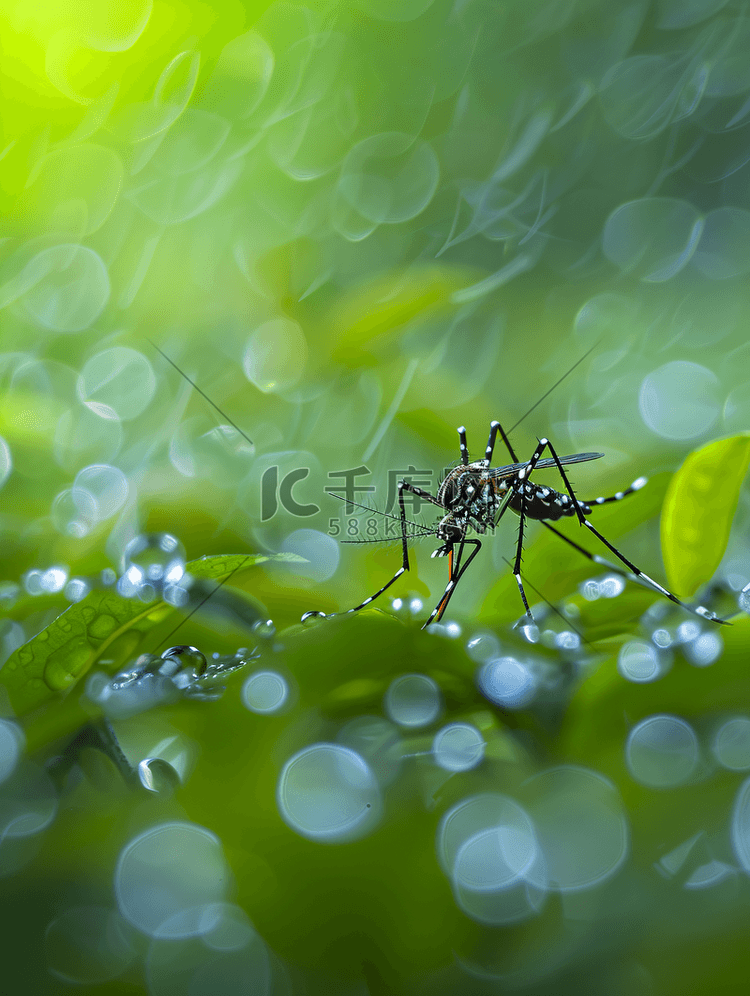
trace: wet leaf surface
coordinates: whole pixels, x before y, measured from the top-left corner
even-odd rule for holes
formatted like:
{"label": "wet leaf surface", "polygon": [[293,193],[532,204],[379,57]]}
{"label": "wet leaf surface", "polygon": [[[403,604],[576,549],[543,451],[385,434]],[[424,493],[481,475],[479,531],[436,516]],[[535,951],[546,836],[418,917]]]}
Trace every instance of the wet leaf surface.
{"label": "wet leaf surface", "polygon": [[[0,673],[0,684],[4,685],[15,711],[21,714],[42,704],[56,694],[71,689],[95,664],[112,674],[136,654],[144,639],[156,626],[177,610],[161,600],[145,604],[137,599],[126,599],[110,589],[92,591],[81,601],[70,606],[47,627],[11,655]],[[242,570],[270,561],[291,562],[301,560],[293,554],[266,555],[258,554],[237,554],[206,557],[187,563],[186,571],[196,579],[225,582]]]}
{"label": "wet leaf surface", "polygon": [[661,520],[661,544],[669,586],[678,595],[689,597],[714,574],[725,552],[741,486],[750,462],[750,433],[743,433],[707,444],[691,454],[672,478],[665,497]]}

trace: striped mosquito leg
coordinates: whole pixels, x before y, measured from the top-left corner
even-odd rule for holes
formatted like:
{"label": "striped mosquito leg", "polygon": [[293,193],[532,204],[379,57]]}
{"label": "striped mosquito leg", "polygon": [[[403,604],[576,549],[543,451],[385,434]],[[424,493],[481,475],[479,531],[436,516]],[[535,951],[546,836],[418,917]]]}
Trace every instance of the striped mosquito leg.
{"label": "striped mosquito leg", "polygon": [[607,497],[600,497],[590,500],[586,500],[581,503],[591,506],[597,506],[618,501],[639,490],[646,485],[647,481],[646,477],[640,477],[627,488],[623,491],[617,492],[615,495]]}
{"label": "striped mosquito leg", "polygon": [[[481,541],[471,538],[461,541],[455,563],[443,595],[424,624],[421,628],[426,629],[433,620],[441,618],[460,580],[481,548]],[[461,566],[461,555],[466,544],[472,544],[474,548]]]}
{"label": "striped mosquito leg", "polygon": [[460,426],[457,430],[459,437],[459,445],[462,465],[468,465],[469,459],[467,443],[466,430],[464,426]]}
{"label": "striped mosquito leg", "polygon": [[540,456],[544,448],[548,448],[554,460],[574,508],[580,524],[588,524],[578,499],[575,495],[573,490],[558,456],[554,448],[548,439],[544,438],[540,440],[537,450]]}
{"label": "striped mosquito leg", "polygon": [[489,467],[491,463],[493,452],[498,431],[500,428],[500,423],[493,420],[491,423],[488,441],[485,452],[484,463],[485,467]]}
{"label": "striped mosquito leg", "polygon": [[499,422],[493,422],[492,425],[496,425],[506,448],[513,462],[515,463],[519,462],[516,454],[507,436]]}
{"label": "striped mosquito leg", "polygon": [[545,438],[541,438],[534,452],[525,467],[521,468],[518,472],[517,477],[519,482],[523,483],[528,479],[535,468],[545,449],[551,448],[549,441]]}
{"label": "striped mosquito leg", "polygon": [[519,529],[516,556],[513,571],[525,609],[526,614],[533,622],[533,616],[529,607],[522,581],[520,571],[521,567],[523,540],[523,536],[525,521],[525,501],[521,495],[521,506],[519,516]]}
{"label": "striped mosquito leg", "polygon": [[402,558],[402,565],[390,580],[374,594],[355,607],[349,609],[344,613],[325,613],[318,610],[314,610],[304,613],[301,618],[302,622],[313,617],[327,617],[356,612],[370,604],[381,595],[410,568],[409,562],[407,538],[407,524],[403,494],[404,490],[408,490],[430,498],[434,501],[433,497],[412,486],[407,482],[402,480],[398,484],[398,496],[400,512],[401,526]]}
{"label": "striped mosquito leg", "polygon": [[539,520],[543,526],[554,533],[562,540],[572,547],[590,561],[615,573],[652,591],[651,586],[632,572],[625,570],[621,567],[612,563],[604,558],[587,550],[575,542],[567,536],[551,525],[545,520]]}
{"label": "striped mosquito leg", "polygon": [[644,580],[657,591],[686,610],[707,620],[721,624],[727,624],[725,620],[720,619],[717,615],[707,608],[700,606],[693,608],[689,606],[676,596],[638,568],[623,555],[592,525],[588,519],[584,518],[583,522],[607,547],[620,560],[640,579]]}

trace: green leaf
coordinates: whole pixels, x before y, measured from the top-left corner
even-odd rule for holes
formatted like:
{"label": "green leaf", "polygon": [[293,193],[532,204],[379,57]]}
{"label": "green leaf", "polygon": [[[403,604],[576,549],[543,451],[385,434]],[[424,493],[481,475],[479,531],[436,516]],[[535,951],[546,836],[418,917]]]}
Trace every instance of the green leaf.
{"label": "green leaf", "polygon": [[661,517],[661,543],[667,578],[670,586],[675,592],[688,597],[715,572],[725,552],[741,486],[750,462],[750,431],[710,443],[691,453],[673,477],[667,491]]}
{"label": "green leaf", "polygon": [[[146,604],[136,599],[125,599],[112,590],[93,590],[81,601],[68,607],[45,629],[13,653],[0,671],[0,683],[7,689],[13,709],[20,714],[41,705],[57,693],[65,692],[74,685],[96,664],[110,672],[116,671],[135,655],[142,642],[152,629],[175,610],[173,606],[160,601]],[[292,562],[304,560],[294,554],[262,555],[257,553],[205,557],[188,563],[185,568],[194,578],[226,581],[241,570],[269,561]]]}
{"label": "green leaf", "polygon": [[206,556],[188,563],[185,568],[193,577],[205,579],[218,579],[227,578],[239,570],[269,561],[277,563],[306,563],[305,558],[293,553],[265,554],[239,554]]}

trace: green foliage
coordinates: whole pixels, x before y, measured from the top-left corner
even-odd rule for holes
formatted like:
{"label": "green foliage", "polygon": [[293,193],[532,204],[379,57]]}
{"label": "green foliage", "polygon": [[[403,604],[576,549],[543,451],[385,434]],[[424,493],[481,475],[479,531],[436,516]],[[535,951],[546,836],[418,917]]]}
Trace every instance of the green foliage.
{"label": "green foliage", "polygon": [[[81,601],[70,606],[31,640],[13,652],[0,673],[0,682],[8,692],[11,704],[16,714],[22,714],[48,701],[57,694],[68,691],[97,663],[112,674],[135,656],[153,629],[176,611],[173,605],[160,601],[145,605],[139,599],[127,599],[110,590],[92,590]],[[301,558],[291,555],[238,554],[226,556],[216,555],[189,562],[185,569],[196,579],[225,581],[245,569],[273,560],[284,562],[299,562]]]}
{"label": "green foliage", "polygon": [[661,543],[668,583],[676,593],[689,596],[712,576],[719,565],[726,549],[743,482],[750,462],[750,432],[710,442],[689,455],[672,479],[666,493],[661,520]]}
{"label": "green foliage", "polygon": [[[726,766],[716,741],[728,721],[748,722],[749,577],[747,330],[750,302],[749,21],[744,3],[721,0],[533,0],[350,0],[325,4],[276,0],[134,0],[128,3],[8,0],[0,13],[4,142],[0,146],[0,553],[0,704],[17,719],[0,722],[0,745],[19,765],[0,784],[0,902],[7,915],[3,984],[10,993],[69,994],[76,982],[103,996],[224,989],[233,950],[205,941],[149,939],[122,919],[111,888],[119,857],[135,833],[166,820],[195,820],[221,839],[234,880],[231,894],[290,970],[273,992],[496,996],[510,990],[542,996],[741,991],[750,970],[746,939],[747,861],[732,837],[750,762]],[[530,522],[521,570],[542,632],[532,646],[510,628],[522,611],[512,563],[518,522],[509,513],[462,580],[447,615],[463,627],[457,640],[418,629],[446,586],[446,565],[426,539],[410,550],[411,569],[368,612],[297,625],[306,610],[343,611],[379,589],[400,565],[400,545],[371,543],[391,520],[335,501],[327,490],[358,468],[362,504],[386,510],[399,476],[428,477],[431,492],[458,457],[455,426],[465,425],[472,456],[482,456],[490,419],[500,420],[521,460],[547,435],[559,453],[604,451],[605,459],[570,469],[576,495],[612,495],[643,474],[650,484],[624,501],[593,508],[592,523],[634,563],[662,583],[658,521],[665,489],[661,545],[669,584],[686,596],[713,574],[712,606],[735,625],[718,628],[630,581],[616,597],[596,592],[607,570]],[[537,776],[572,765],[589,769],[627,810],[631,849],[616,876],[587,890],[555,891],[528,921],[492,927],[465,915],[435,853],[435,828],[449,806],[476,793],[520,799]],[[390,681],[412,671],[435,680],[445,707],[434,727],[386,729],[409,756],[384,792],[383,823],[362,841],[322,844],[294,832],[278,811],[279,774],[295,751],[345,738],[347,724],[368,716],[382,723]],[[93,667],[110,675],[171,635],[180,623],[178,640],[223,657],[259,643],[262,659],[228,675],[222,699],[202,702],[182,694],[108,726],[82,688]],[[165,530],[186,546],[196,602],[256,564],[233,596],[223,589],[191,616],[99,589],[65,610],[66,588],[33,586],[50,567],[63,579],[92,578],[121,561],[128,537]],[[687,782],[659,789],[638,782],[625,760],[633,725],[660,714],[691,724],[696,764]],[[537,697],[516,709],[490,700],[479,688],[475,640],[535,669]],[[434,761],[432,738],[451,719],[480,729],[488,754],[479,768],[450,774]],[[250,713],[242,694],[255,667],[281,674],[292,692],[279,714]],[[127,956],[106,975],[106,943],[64,933],[60,918],[91,902],[89,923],[111,925]],[[143,787],[137,768],[146,759],[175,764],[174,797]],[[586,529],[567,519],[559,528],[588,551],[612,559]],[[424,600],[415,618],[390,613],[390,597]],[[664,856],[690,852],[679,874],[664,874]],[[409,515],[431,527],[442,510],[424,505]],[[563,810],[558,829],[575,837],[578,819]],[[277,628],[257,635],[258,602]],[[628,674],[622,658],[635,648],[643,670]],[[202,976],[179,974],[208,953]],[[594,852],[606,820],[584,842]],[[158,980],[162,955],[176,972]],[[259,554],[197,558],[250,548]],[[198,394],[152,343],[199,387]]]}

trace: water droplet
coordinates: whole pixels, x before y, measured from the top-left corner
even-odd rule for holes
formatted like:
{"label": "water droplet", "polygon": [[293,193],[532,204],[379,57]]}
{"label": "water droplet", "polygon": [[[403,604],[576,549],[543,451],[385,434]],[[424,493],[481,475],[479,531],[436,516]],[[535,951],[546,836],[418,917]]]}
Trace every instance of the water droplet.
{"label": "water droplet", "polygon": [[555,646],[561,650],[574,650],[579,648],[581,644],[581,638],[577,633],[565,630],[555,635]]}
{"label": "water droplet", "polygon": [[88,631],[90,636],[97,640],[103,641],[112,634],[117,627],[117,622],[114,617],[106,613],[101,613],[88,623]]}
{"label": "water droplet", "polygon": [[140,761],[138,765],[138,777],[143,787],[150,792],[163,796],[171,796],[179,786],[180,780],[178,773],[169,762],[159,757],[149,757]]}
{"label": "water droplet", "polygon": [[185,573],[185,551],[181,542],[172,535],[164,533],[136,535],[126,546],[123,555],[124,571],[122,580],[127,579],[127,583],[137,592],[145,585],[157,586],[165,583],[177,584]]}
{"label": "water droplet", "polygon": [[430,633],[451,639],[459,638],[462,632],[460,624],[454,621],[444,623],[434,622],[430,625]]}
{"label": "water droplet", "polygon": [[746,873],[750,874],[750,778],[746,778],[738,790],[735,799],[731,822],[731,837],[733,849],[738,861]]}
{"label": "water droplet", "polygon": [[56,593],[63,590],[67,581],[68,573],[68,568],[62,564],[57,566],[53,566],[44,571],[40,579],[40,584],[44,592],[51,593]]}
{"label": "water droplet", "polygon": [[690,858],[688,867],[694,868],[707,854],[705,831],[700,831],[662,856],[654,866],[661,875],[666,878],[674,878],[685,866]]}
{"label": "water droplet", "polygon": [[71,578],[65,586],[64,593],[69,602],[74,603],[80,602],[89,593],[90,589],[88,582],[82,578]]}
{"label": "water droplet", "polygon": [[311,610],[303,614],[300,621],[304,624],[309,624],[314,621],[326,619],[327,618],[326,613],[318,610]]}
{"label": "water droplet", "polygon": [[[518,632],[526,642],[534,644],[539,642],[540,636],[539,628],[535,622],[522,621],[518,626]],[[527,620],[526,615],[521,620]]]}
{"label": "water droplet", "polygon": [[207,665],[205,655],[196,647],[185,645],[179,645],[167,649],[161,655],[162,663],[159,668],[159,673],[168,677],[172,677],[185,668],[193,680],[206,672]]}
{"label": "water droplet", "polygon": [[252,630],[254,635],[262,639],[270,639],[274,637],[276,632],[276,628],[272,620],[268,619],[259,621],[253,625]]}
{"label": "water droplet", "polygon": [[63,691],[70,687],[84,673],[92,656],[92,645],[83,637],[79,636],[70,640],[51,653],[46,662],[43,673],[44,682],[53,691]]}
{"label": "water droplet", "polygon": [[453,883],[457,902],[464,912],[476,921],[498,926],[520,922],[540,912],[546,898],[546,891],[528,880],[527,875],[534,869],[539,878],[544,877],[544,861],[534,834],[514,827],[499,826],[482,830],[468,839],[458,851],[453,871]]}
{"label": "water droplet", "polygon": [[734,877],[737,873],[737,869],[717,859],[713,859],[694,870],[684,883],[684,888],[691,890],[710,888],[729,878]]}
{"label": "water droplet", "polygon": [[579,591],[584,598],[589,601],[594,601],[601,597],[599,582],[593,579],[588,579],[579,585]]}
{"label": "water droplet", "polygon": [[167,584],[164,588],[162,595],[164,601],[177,608],[181,608],[187,605],[189,598],[189,593],[187,589],[180,584],[175,585]]}
{"label": "water droplet", "polygon": [[610,575],[599,581],[599,595],[603,598],[614,598],[620,595],[625,589],[625,581],[620,575]]}
{"label": "water droplet", "polygon": [[670,647],[674,641],[673,636],[667,628],[658,628],[653,631],[651,638],[654,644],[661,649],[666,649]]}

